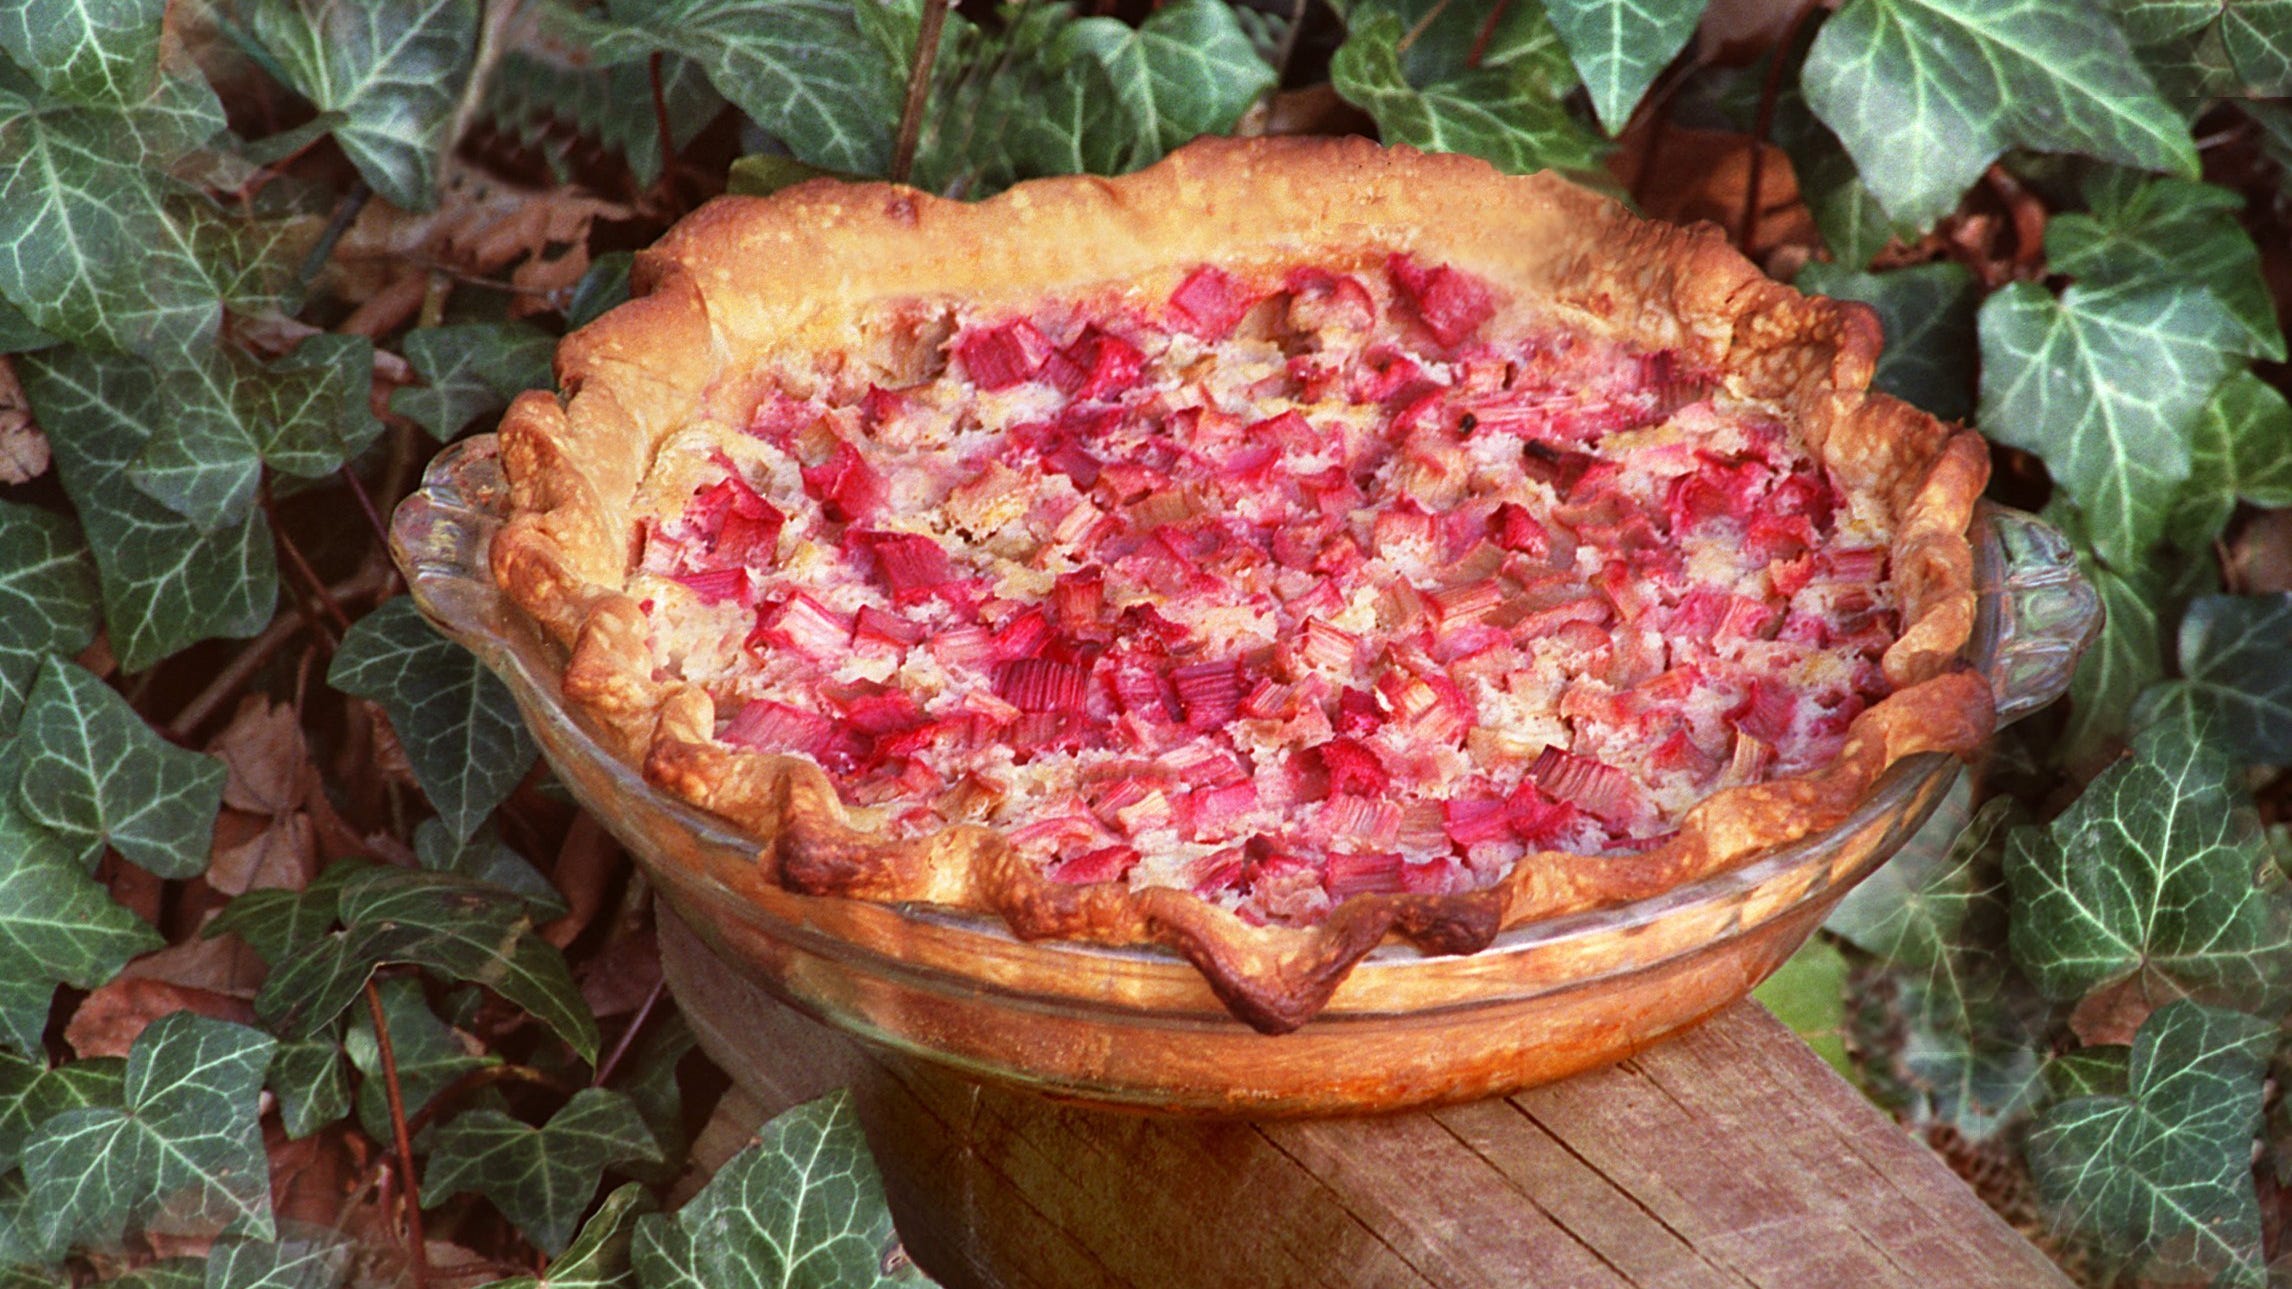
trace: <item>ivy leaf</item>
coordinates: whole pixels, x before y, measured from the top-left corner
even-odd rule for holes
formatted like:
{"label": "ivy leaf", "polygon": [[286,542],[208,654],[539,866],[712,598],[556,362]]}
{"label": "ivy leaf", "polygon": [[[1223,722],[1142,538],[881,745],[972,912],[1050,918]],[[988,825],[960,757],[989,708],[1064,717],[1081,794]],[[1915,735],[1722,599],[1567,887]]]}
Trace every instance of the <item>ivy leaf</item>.
{"label": "ivy leaf", "polygon": [[150,1263],[126,1274],[102,1281],[95,1289],[202,1289],[206,1283],[206,1262],[200,1258],[172,1257]]}
{"label": "ivy leaf", "polygon": [[332,864],[301,890],[262,888],[240,893],[201,929],[203,939],[230,933],[238,934],[270,966],[275,968],[327,934],[338,921],[341,889],[353,877],[377,866],[362,861],[344,860]]}
{"label": "ivy leaf", "polygon": [[1060,34],[1060,47],[1067,55],[1091,58],[1099,65],[1119,111],[1126,150],[1106,171],[1117,172],[1143,166],[1198,135],[1229,132],[1252,102],[1275,85],[1275,72],[1258,54],[1237,19],[1235,9],[1221,0],[1176,0],[1155,10],[1136,29],[1115,18],[1087,18],[1070,23]]}
{"label": "ivy leaf", "polygon": [[[405,1113],[409,1118],[419,1113],[436,1096],[471,1071],[499,1063],[497,1056],[473,1054],[463,1040],[429,1008],[419,980],[402,977],[381,982],[378,986]],[[364,1076],[355,1101],[361,1125],[376,1141],[389,1140],[393,1131],[377,1036],[370,1017],[363,1008],[356,1011],[341,1047]]]}
{"label": "ivy leaf", "polygon": [[539,753],[508,689],[470,653],[434,631],[408,598],[400,596],[365,616],[348,631],[329,669],[328,682],[342,692],[381,703],[423,789],[457,838],[468,839],[525,775]]}
{"label": "ivy leaf", "polygon": [[2040,1117],[2028,1144],[2033,1179],[2066,1226],[2116,1254],[2138,1257],[2142,1274],[2169,1282],[2224,1274],[2228,1284],[2260,1284],[2260,1219],[2251,1176],[2252,1141],[2260,1123],[2263,1081],[2275,1027],[2255,1017],[2180,1000],[2161,1006],[2135,1035],[2124,1093],[2076,1097],[2055,1105]]}
{"label": "ivy leaf", "polygon": [[[343,1043],[330,1033],[315,1037],[281,1042],[274,1051],[266,1075],[267,1085],[278,1100],[282,1125],[290,1139],[303,1138],[341,1119],[350,1110],[351,1092],[342,1064]],[[387,1131],[375,1139],[387,1139]]]}
{"label": "ivy leaf", "polygon": [[679,1064],[698,1042],[685,1018],[673,1011],[664,1019],[646,1027],[618,1067],[612,1086],[628,1095],[644,1118],[667,1162],[662,1169],[631,1166],[624,1171],[640,1180],[658,1185],[672,1184],[682,1168],[690,1143],[684,1121],[684,1101],[676,1072]]}
{"label": "ivy leaf", "polygon": [[1694,34],[1707,0],[1547,0],[1546,15],[1567,46],[1601,122],[1610,135],[1620,134],[1647,88]]}
{"label": "ivy leaf", "polygon": [[2054,4],[2043,0],[1851,0],[1822,26],[1801,74],[1809,104],[1851,153],[1863,178],[1892,217],[1922,229],[1952,210],[1983,169],[2010,147],[2084,154],[2132,166],[2194,177],[2199,167],[2187,124],[2143,76],[2122,33],[2098,6]]}
{"label": "ivy leaf", "polygon": [[642,1183],[629,1182],[612,1191],[562,1254],[552,1259],[543,1277],[525,1276],[495,1282],[482,1289],[604,1289],[629,1285],[631,1273],[631,1248],[638,1219],[657,1210],[657,1205]]}
{"label": "ivy leaf", "polygon": [[[1990,438],[2037,453],[2088,519],[2097,551],[2113,565],[2134,566],[2162,535],[2172,497],[2191,467],[2190,426],[2230,370],[2229,350],[2243,329],[2213,295],[2193,283],[2122,291],[2071,286],[2058,300],[2034,283],[2014,283],[1991,295],[1979,312],[1981,358],[1980,423]],[[2137,383],[2122,378],[2134,370],[2145,374]]]}
{"label": "ivy leaf", "polygon": [[542,1251],[555,1254],[565,1249],[606,1168],[630,1161],[659,1162],[661,1153],[635,1107],[623,1094],[595,1087],[582,1089],[542,1127],[534,1128],[498,1111],[479,1109],[460,1114],[438,1128],[421,1184],[425,1207],[464,1191],[481,1193]]}
{"label": "ivy leaf", "polygon": [[1907,400],[1944,419],[1965,419],[1973,410],[1972,390],[1976,355],[1976,296],[1971,273],[1960,264],[1940,262],[1873,274],[1815,260],[1804,267],[1794,282],[1801,290],[1870,304],[1878,313],[1886,340],[1872,383],[1874,388]]}
{"label": "ivy leaf", "polygon": [[931,1283],[901,1255],[879,1176],[845,1092],[840,1091],[781,1114],[763,1126],[758,1142],[735,1157],[673,1217],[651,1216],[640,1220],[633,1254],[640,1284],[655,1289],[683,1286],[776,1285],[794,1289]]}
{"label": "ivy leaf", "polygon": [[[2168,719],[2209,727],[2233,755],[2249,764],[2292,765],[2292,593],[2272,596],[2207,595],[2193,600],[2181,622],[2177,650],[2183,676],[2143,695],[2134,717],[2136,723]],[[2186,715],[2170,717],[2173,708],[2186,708]]]}
{"label": "ivy leaf", "polygon": [[[164,940],[149,926],[116,902],[78,866],[70,849],[21,814],[11,793],[0,792],[0,1040],[24,1053],[40,1053],[56,984],[65,983],[88,990],[109,981],[135,955],[163,946]],[[0,788],[13,771],[14,742],[0,747]]]}
{"label": "ivy leaf", "polygon": [[569,907],[553,883],[520,854],[503,842],[489,823],[465,841],[456,841],[444,825],[435,820],[425,820],[416,828],[415,848],[418,861],[426,870],[456,873],[524,897],[540,918],[564,917]]}
{"label": "ivy leaf", "polygon": [[0,739],[13,733],[42,661],[51,654],[74,655],[93,639],[102,615],[94,565],[74,521],[39,508],[0,500]]}
{"label": "ivy leaf", "polygon": [[1981,872],[2002,841],[2015,810],[2012,798],[2000,795],[1984,803],[1945,846],[1922,834],[1840,901],[1823,927],[1893,967],[1919,973],[1948,972],[1968,921],[1978,913],[1999,912],[1998,893]]}
{"label": "ivy leaf", "polygon": [[2292,0],[2114,0],[2128,36],[2152,62],[2162,56],[2198,61],[2215,51],[2229,73],[2219,90],[2257,98],[2292,96]]}
{"label": "ivy leaf", "polygon": [[595,1020],[581,1000],[561,953],[538,935],[522,897],[455,875],[373,867],[347,877],[338,899],[342,929],[308,943],[274,969],[256,999],[256,1010],[288,1037],[306,1037],[343,1012],[377,966],[412,962],[449,979],[487,986],[550,1027],[586,1061],[595,1062],[598,1040]]}
{"label": "ivy leaf", "polygon": [[2048,1063],[2045,1076],[2049,1089],[2057,1100],[2097,1096],[2126,1096],[2130,1088],[2131,1046],[2122,1044],[2089,1045],[2058,1056]]}
{"label": "ivy leaf", "polygon": [[45,1121],[25,1147],[24,1168],[43,1238],[78,1243],[112,1243],[129,1227],[173,1234],[243,1233],[266,1239],[273,1235],[268,1173],[258,1118],[259,1091],[274,1039],[246,1027],[179,1011],[146,1027],[130,1049],[123,1088],[124,1106],[68,1110]]}
{"label": "ivy leaf", "polygon": [[38,1126],[62,1111],[95,1106],[115,1106],[122,1103],[125,1061],[117,1058],[88,1058],[51,1066],[8,1053],[0,1053],[0,1172],[14,1169],[20,1161],[23,1147]]}
{"label": "ivy leaf", "polygon": [[2108,768],[2047,828],[2017,828],[2009,842],[2005,869],[2014,902],[2009,942],[2014,959],[2048,998],[2070,1001],[2139,973],[2170,995],[2202,994],[2261,1003],[2283,996],[2292,968],[2292,902],[2246,795],[2237,788],[2229,760],[2184,725],[2151,725],[2135,737],[2132,757]]}
{"label": "ivy leaf", "polygon": [[574,65],[554,50],[515,48],[505,51],[485,84],[482,110],[500,132],[516,138],[547,161],[552,178],[560,185],[577,183],[582,154],[597,150],[620,157],[639,188],[649,188],[663,174],[662,117],[672,147],[681,150],[724,110],[726,103],[692,62],[681,57],[665,56],[659,68],[661,115],[654,111],[654,70],[649,62],[628,62],[605,67]]}
{"label": "ivy leaf", "polygon": [[254,636],[269,620],[275,601],[276,566],[269,526],[259,511],[214,531],[203,530],[134,486],[129,470],[167,416],[164,406],[121,407],[103,394],[112,368],[135,360],[103,357],[75,347],[17,360],[18,368],[42,425],[47,427],[64,487],[75,503],[99,572],[111,644],[127,671],[138,671],[191,644],[212,636]]}
{"label": "ivy leaf", "polygon": [[34,76],[44,91],[63,99],[94,106],[134,104],[154,91],[159,58],[164,0],[24,0],[0,12],[0,48]]}
{"label": "ivy leaf", "polygon": [[32,352],[61,343],[60,339],[38,328],[18,308],[0,296],[0,355]]}
{"label": "ivy leaf", "polygon": [[355,1248],[331,1230],[291,1223],[276,1242],[231,1237],[217,1242],[206,1261],[203,1289],[335,1289],[346,1281]]}
{"label": "ivy leaf", "polygon": [[2078,661],[2070,686],[2071,710],[2063,735],[2062,756],[2067,764],[2089,765],[2103,758],[2124,734],[2135,700],[2162,676],[2163,638],[2158,606],[2161,595],[2152,578],[2126,576],[2080,552],[2080,569],[2097,592],[2105,615],[2101,635]]}
{"label": "ivy leaf", "polygon": [[556,340],[547,333],[524,322],[449,325],[410,331],[404,342],[405,356],[426,383],[423,387],[404,387],[392,393],[391,410],[416,422],[440,442],[452,439],[474,419],[503,411],[520,391],[553,386],[552,363]]}
{"label": "ivy leaf", "polygon": [[214,821],[220,809],[226,769],[218,758],[170,746],[109,686],[79,666],[52,657],[44,664],[22,715],[15,759],[21,768],[16,790],[21,811],[75,850],[90,868],[108,846],[155,875],[173,878],[196,877],[207,865]]}
{"label": "ivy leaf", "polygon": [[630,298],[629,277],[634,257],[630,252],[620,251],[597,256],[574,289],[572,297],[565,309],[565,326],[569,332],[584,326]]}
{"label": "ivy leaf", "polygon": [[2239,500],[2261,507],[2292,507],[2292,407],[2282,393],[2246,369],[2231,375],[2197,417],[2192,430],[2192,466],[2168,517],[2167,536],[2183,551],[2200,552],[2224,529]]}
{"label": "ivy leaf", "polygon": [[1547,168],[1586,170],[1596,163],[1600,143],[1563,105],[1567,82],[1555,79],[1543,59],[1525,55],[1420,85],[1407,76],[1399,43],[1405,32],[1398,16],[1381,10],[1354,24],[1330,63],[1331,83],[1342,97],[1372,115],[1386,144],[1407,144],[1428,151],[1456,151],[1478,156],[1511,173]]}
{"label": "ivy leaf", "polygon": [[332,134],[374,192],[404,209],[428,209],[435,203],[436,163],[459,88],[469,73],[477,36],[478,10],[474,0],[269,0],[254,7],[249,26],[283,80],[322,112],[339,112],[347,119]]}
{"label": "ivy leaf", "polygon": [[553,12],[549,22],[603,63],[633,61],[662,50],[693,60],[713,86],[804,162],[851,175],[880,175],[887,170],[899,116],[906,63],[904,50],[896,64],[862,31],[852,6],[832,0],[622,0],[606,21]]}
{"label": "ivy leaf", "polygon": [[2086,286],[2126,290],[2188,282],[2203,286],[2229,311],[2241,332],[2228,347],[2251,356],[2282,360],[2286,343],[2275,318],[2257,247],[2235,217],[2244,204],[2238,192],[2208,184],[2171,178],[2154,179],[2121,170],[2103,170],[2084,186],[2091,212],[2058,215],[2046,224],[2045,245],[2049,268]]}

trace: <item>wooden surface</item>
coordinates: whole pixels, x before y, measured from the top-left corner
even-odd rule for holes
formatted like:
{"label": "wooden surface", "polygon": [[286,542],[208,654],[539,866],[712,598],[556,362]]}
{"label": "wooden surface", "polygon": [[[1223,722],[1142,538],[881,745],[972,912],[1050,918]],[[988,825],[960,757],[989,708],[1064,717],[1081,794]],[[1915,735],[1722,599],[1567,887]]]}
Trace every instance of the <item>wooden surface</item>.
{"label": "wooden surface", "polygon": [[949,1289],[980,1287],[1346,1286],[1730,1289],[2044,1289],[2071,1284],[1916,1141],[1874,1108],[1761,1007],[1745,1001],[1692,1033],[1608,1069],[1510,1096],[1429,1112],[1350,1120],[1211,1122],[1100,1112],[966,1080],[937,1066],[861,1047],[788,1009],[717,963],[689,932],[664,915],[663,947],[677,995],[705,1045],[765,1114],[850,1084],[910,1253]]}

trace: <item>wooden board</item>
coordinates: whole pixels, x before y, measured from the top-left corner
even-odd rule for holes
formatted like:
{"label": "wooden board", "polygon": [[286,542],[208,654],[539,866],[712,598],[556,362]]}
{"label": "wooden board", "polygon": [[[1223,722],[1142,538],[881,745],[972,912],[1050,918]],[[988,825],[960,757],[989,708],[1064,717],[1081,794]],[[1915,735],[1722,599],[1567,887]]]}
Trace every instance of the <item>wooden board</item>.
{"label": "wooden board", "polygon": [[2071,1283],[1940,1163],[1755,1003],[1739,1004],[1692,1033],[1603,1071],[1505,1097],[1423,1113],[1343,1120],[1216,1122],[1131,1115],[1064,1105],[858,1045],[795,1013],[714,960],[689,931],[664,912],[663,951],[673,986],[704,1045],[766,1114],[850,1084],[909,1252],[949,1289],[1350,1286],[1728,1289],[2065,1289]]}

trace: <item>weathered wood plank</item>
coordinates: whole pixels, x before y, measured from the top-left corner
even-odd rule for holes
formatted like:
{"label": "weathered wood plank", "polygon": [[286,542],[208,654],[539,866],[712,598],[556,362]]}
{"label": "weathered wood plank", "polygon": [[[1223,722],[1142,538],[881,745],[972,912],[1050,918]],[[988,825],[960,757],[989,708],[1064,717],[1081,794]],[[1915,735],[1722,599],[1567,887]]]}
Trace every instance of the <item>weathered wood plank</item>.
{"label": "weathered wood plank", "polygon": [[1553,1289],[1791,1289],[1835,1285],[1893,1289],[2065,1289],[2069,1282],[1932,1157],[1754,1003],[1732,1008],[1698,1030],[1609,1069],[1512,1096],[1422,1113],[1362,1119],[1244,1123],[1162,1118],[1068,1106],[860,1046],[804,1019],[711,959],[689,931],[665,918],[662,943],[672,982],[704,1044],[765,1109],[779,1109],[839,1085],[851,1085],[909,1251],[950,1289],[1371,1286],[1410,1289],[1535,1285]]}

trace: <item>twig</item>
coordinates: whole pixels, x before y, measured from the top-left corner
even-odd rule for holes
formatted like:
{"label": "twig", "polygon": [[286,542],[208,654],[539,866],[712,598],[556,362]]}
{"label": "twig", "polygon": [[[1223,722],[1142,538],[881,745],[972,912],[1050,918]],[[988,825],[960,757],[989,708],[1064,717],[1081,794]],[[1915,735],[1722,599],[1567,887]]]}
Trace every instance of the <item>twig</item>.
{"label": "twig", "polygon": [[411,1141],[389,1030],[377,987],[370,975],[364,984],[364,993],[375,1032],[406,1206],[407,1232],[411,1245],[413,1278],[416,1289],[428,1289],[429,1275],[425,1235],[423,1231],[418,1183],[415,1175]]}
{"label": "twig", "polygon": [[[280,614],[203,688],[167,725],[166,734],[177,740],[187,739],[245,684],[271,657],[309,623],[301,612]],[[365,572],[327,588],[336,601],[360,599],[377,593],[388,584],[386,578]]]}
{"label": "twig", "polygon": [[1763,183],[1764,153],[1781,89],[1784,68],[1791,51],[1795,49],[1807,24],[1822,6],[1822,0],[1804,0],[1785,37],[1775,48],[1764,77],[1750,145],[1748,179],[1738,240],[1739,247],[1746,255],[1750,254],[1760,206]]}
{"label": "twig", "polygon": [[353,623],[332,597],[326,584],[312,567],[281,524],[272,503],[266,478],[258,494],[258,500],[270,523],[276,543],[303,582],[316,597],[319,604],[343,631],[348,631]]}
{"label": "twig", "polygon": [[1480,27],[1468,52],[1465,63],[1468,68],[1476,69],[1480,66],[1497,25],[1508,7],[1510,0],[1498,0],[1490,9],[1489,14]]}
{"label": "twig", "polygon": [[656,49],[648,60],[649,84],[661,159],[660,180],[666,181],[676,157],[676,150],[666,98],[663,73],[665,53]]}
{"label": "twig", "polygon": [[599,1064],[592,1081],[592,1086],[603,1087],[632,1046],[635,1039],[645,1026],[654,1010],[666,993],[666,976],[656,982],[616,1042],[613,1048]]}
{"label": "twig", "polygon": [[1413,45],[1448,8],[1451,0],[1437,0],[1416,23],[1409,28],[1393,47],[1395,56],[1405,54]]}
{"label": "twig", "polygon": [[926,0],[911,68],[889,176],[893,183],[907,182],[919,141],[923,115],[928,103],[933,71],[950,0]]}
{"label": "twig", "polygon": [[297,270],[297,281],[306,288],[324,267],[342,236],[347,232],[373,194],[371,189],[361,180],[355,180],[338,205],[330,221]]}
{"label": "twig", "polygon": [[374,501],[352,465],[346,464],[339,471],[377,538],[387,547],[389,540],[388,527]]}
{"label": "twig", "polygon": [[1289,65],[1294,55],[1306,16],[1310,0],[1295,0],[1287,26],[1273,63],[1277,87],[1286,78]]}

